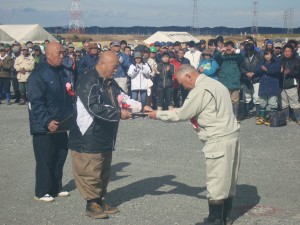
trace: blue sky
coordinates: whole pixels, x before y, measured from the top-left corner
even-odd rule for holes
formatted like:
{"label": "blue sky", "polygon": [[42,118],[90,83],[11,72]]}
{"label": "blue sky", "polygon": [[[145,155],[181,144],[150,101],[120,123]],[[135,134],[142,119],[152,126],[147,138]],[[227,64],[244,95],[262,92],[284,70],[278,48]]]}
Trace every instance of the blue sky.
{"label": "blue sky", "polygon": [[[117,26],[191,26],[193,19],[193,0],[81,0],[81,7],[84,16],[83,18],[86,26],[98,26],[102,27]],[[38,23],[44,26],[62,26],[68,24],[70,17],[71,0],[0,0],[0,23],[5,24],[33,24]],[[199,27],[213,27],[217,26],[240,27],[252,26],[252,0],[198,0],[198,19]],[[258,26],[264,26],[283,27],[283,13],[285,9],[294,8],[294,27],[300,27],[300,4],[295,4],[296,0],[260,0],[258,7]]]}

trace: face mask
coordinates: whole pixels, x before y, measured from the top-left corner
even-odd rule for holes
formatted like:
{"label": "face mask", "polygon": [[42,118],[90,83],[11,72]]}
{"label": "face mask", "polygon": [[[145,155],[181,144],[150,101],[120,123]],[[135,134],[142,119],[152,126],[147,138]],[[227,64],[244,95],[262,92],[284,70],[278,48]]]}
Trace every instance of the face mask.
{"label": "face mask", "polygon": [[195,52],[195,47],[191,47],[188,49],[192,52]]}

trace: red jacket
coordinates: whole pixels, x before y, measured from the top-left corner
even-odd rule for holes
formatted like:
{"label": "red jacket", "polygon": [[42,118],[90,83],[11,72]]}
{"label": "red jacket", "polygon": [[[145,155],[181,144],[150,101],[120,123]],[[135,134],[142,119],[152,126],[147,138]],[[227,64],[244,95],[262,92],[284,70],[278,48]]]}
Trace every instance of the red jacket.
{"label": "red jacket", "polygon": [[173,59],[169,62],[174,65],[174,69],[173,80],[173,88],[175,89],[179,89],[180,86],[175,75],[177,71],[181,65],[182,64],[175,59]]}

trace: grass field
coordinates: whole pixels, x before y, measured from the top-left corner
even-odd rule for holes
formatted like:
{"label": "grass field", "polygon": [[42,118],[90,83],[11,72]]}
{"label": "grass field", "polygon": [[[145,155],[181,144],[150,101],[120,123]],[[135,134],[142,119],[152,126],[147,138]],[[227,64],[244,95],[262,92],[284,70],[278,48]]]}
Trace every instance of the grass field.
{"label": "grass field", "polygon": [[[82,34],[78,35],[68,34],[61,34],[60,36],[64,38],[65,38],[66,42],[72,42],[79,43],[84,40],[88,40],[96,42],[100,42],[102,46],[107,45],[109,45],[110,42],[114,40],[126,40],[129,44],[134,45],[143,44],[143,41],[149,37],[150,36],[140,35],[98,35]],[[274,40],[276,39],[280,39],[284,40],[289,39],[293,39],[300,40],[300,34],[268,34],[264,35],[258,35],[256,38],[258,42],[258,44],[259,48],[262,44],[264,39],[266,38],[270,38]],[[231,40],[237,43],[239,43],[243,42],[246,38],[246,36],[242,36],[238,35],[239,36],[224,36],[225,41],[226,40]],[[205,35],[207,36],[196,36],[199,40],[203,39],[207,41],[210,39],[216,37],[214,36],[209,36]]]}

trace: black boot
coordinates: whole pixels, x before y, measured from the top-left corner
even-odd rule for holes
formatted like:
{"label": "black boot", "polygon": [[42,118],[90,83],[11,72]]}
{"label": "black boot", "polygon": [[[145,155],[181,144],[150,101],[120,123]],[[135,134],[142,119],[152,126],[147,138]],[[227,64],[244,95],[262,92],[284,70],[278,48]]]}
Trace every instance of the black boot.
{"label": "black boot", "polygon": [[256,119],[258,120],[260,116],[260,104],[256,104],[255,106],[256,112]]}
{"label": "black boot", "polygon": [[236,117],[239,123],[239,121],[240,121],[238,117],[239,107],[239,103],[234,103],[233,105],[232,103],[233,111],[233,112]]}
{"label": "black boot", "polygon": [[250,103],[242,103],[240,117],[241,120],[248,119],[249,119]]}
{"label": "black boot", "polygon": [[224,201],[222,200],[220,201],[208,201],[209,209],[209,214],[208,218],[205,219],[203,223],[200,223],[200,225],[224,225],[223,219],[223,215]]}
{"label": "black boot", "polygon": [[300,125],[300,109],[293,109],[293,111],[295,118],[297,124]]}
{"label": "black boot", "polygon": [[289,107],[285,108],[281,110],[285,113],[286,118],[286,122],[289,123],[290,121],[289,108]]}
{"label": "black boot", "polygon": [[233,205],[233,197],[230,197],[224,200],[223,220],[225,225],[232,225],[233,221],[231,216]]}

